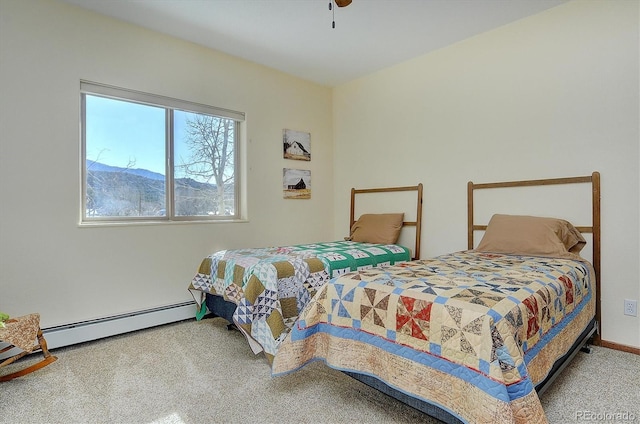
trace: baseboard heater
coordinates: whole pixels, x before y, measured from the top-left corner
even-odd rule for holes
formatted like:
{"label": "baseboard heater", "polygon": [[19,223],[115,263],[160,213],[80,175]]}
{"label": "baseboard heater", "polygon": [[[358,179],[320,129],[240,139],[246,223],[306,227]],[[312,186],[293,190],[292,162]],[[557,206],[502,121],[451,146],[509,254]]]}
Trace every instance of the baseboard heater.
{"label": "baseboard heater", "polygon": [[64,325],[46,328],[42,329],[49,349],[67,346],[90,341],[170,323],[195,318],[196,306],[195,302],[191,301],[129,313]]}

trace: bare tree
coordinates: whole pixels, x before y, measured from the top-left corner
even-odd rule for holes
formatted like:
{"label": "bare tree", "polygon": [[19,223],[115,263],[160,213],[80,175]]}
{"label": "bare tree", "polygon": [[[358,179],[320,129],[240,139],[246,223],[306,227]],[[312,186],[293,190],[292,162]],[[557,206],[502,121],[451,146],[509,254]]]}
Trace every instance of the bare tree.
{"label": "bare tree", "polygon": [[134,169],[137,160],[129,158],[127,165],[116,172],[94,171],[94,165],[99,163],[100,158],[107,149],[102,149],[98,154],[95,160],[87,160],[86,165],[86,198],[87,216],[94,216],[98,215],[107,216],[133,216],[131,215],[143,216],[145,212],[142,207],[142,201],[143,193],[139,190],[132,194],[131,192],[132,188],[127,185],[126,181],[121,181],[127,170]]}
{"label": "bare tree", "polygon": [[214,182],[217,189],[217,215],[225,215],[225,185],[234,181],[234,156],[233,139],[234,123],[231,119],[201,114],[192,114],[187,120],[186,136],[184,142],[190,152],[190,156],[186,162],[183,158],[181,166],[186,175],[193,177],[201,181]]}

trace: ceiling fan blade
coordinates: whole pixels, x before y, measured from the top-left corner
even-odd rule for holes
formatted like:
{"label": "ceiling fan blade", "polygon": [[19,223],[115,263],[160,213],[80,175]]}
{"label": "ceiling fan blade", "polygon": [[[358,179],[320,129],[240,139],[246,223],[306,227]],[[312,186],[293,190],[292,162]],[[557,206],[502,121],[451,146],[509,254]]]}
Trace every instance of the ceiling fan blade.
{"label": "ceiling fan blade", "polygon": [[352,0],[335,0],[335,4],[339,7],[345,7],[351,4]]}

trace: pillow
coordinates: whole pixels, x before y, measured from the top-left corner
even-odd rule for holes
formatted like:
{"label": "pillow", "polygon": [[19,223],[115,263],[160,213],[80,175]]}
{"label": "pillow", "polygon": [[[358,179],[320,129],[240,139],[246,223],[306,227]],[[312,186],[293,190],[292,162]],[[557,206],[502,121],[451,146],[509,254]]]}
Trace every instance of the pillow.
{"label": "pillow", "polygon": [[494,214],[491,218],[484,235],[475,251],[541,256],[565,257],[578,255],[586,243],[581,233],[569,222],[563,219],[528,216]]}
{"label": "pillow", "polygon": [[354,224],[351,229],[351,234],[348,239],[353,241],[360,242],[383,244],[394,244],[397,242],[403,222],[404,217],[404,213],[389,213],[385,214],[363,214]]}

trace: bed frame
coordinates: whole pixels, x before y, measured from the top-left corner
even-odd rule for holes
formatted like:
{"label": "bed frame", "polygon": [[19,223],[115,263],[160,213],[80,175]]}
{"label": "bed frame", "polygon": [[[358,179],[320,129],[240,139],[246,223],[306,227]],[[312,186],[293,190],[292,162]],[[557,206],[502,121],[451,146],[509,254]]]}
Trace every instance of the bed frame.
{"label": "bed frame", "polygon": [[403,227],[415,227],[415,241],[412,259],[415,260],[420,258],[421,232],[422,215],[423,193],[423,186],[421,182],[415,186],[394,187],[384,188],[358,189],[352,188],[351,193],[350,222],[350,228],[352,228],[355,222],[355,205],[356,195],[360,194],[377,193],[383,193],[411,191],[415,191],[417,196],[416,203],[416,221],[403,221]]}
{"label": "bed frame", "polygon": [[[535,389],[540,396],[551,384],[559,374],[570,362],[573,357],[580,351],[591,352],[587,345],[591,339],[594,345],[600,345],[599,325],[600,319],[600,250],[601,246],[600,207],[600,174],[596,171],[590,176],[502,182],[477,184],[468,181],[468,249],[474,249],[474,231],[486,231],[487,225],[474,224],[474,190],[514,187],[541,186],[564,184],[592,184],[592,195],[591,199],[592,221],[590,226],[575,226],[578,230],[584,233],[592,233],[593,264],[596,278],[596,315],[572,346],[569,352],[555,362],[548,377],[537,385]],[[433,404],[417,399],[386,385],[375,377],[343,371],[348,375],[430,416],[447,423],[462,423],[459,419],[447,411]]]}
{"label": "bed frame", "polygon": [[[410,186],[379,188],[359,189],[352,188],[351,193],[350,216],[350,229],[355,222],[355,215],[356,195],[375,193],[406,192],[416,192],[416,221],[403,221],[403,227],[415,227],[415,242],[412,257],[412,259],[419,259],[420,255],[421,231],[422,219],[423,185],[420,183],[414,186]],[[232,319],[236,308],[236,304],[226,300],[220,296],[207,294],[205,300],[206,305],[210,312],[202,318],[214,318],[219,317],[225,319],[228,323],[227,328],[230,330],[237,329]],[[394,210],[397,210],[397,205],[394,205]]]}
{"label": "bed frame", "polygon": [[503,182],[476,184],[468,181],[468,249],[474,249],[474,235],[475,231],[485,231],[488,225],[479,225],[474,223],[474,191],[484,189],[557,185],[578,184],[591,184],[592,188],[591,208],[592,212],[591,225],[585,226],[575,226],[581,233],[592,233],[592,264],[595,270],[596,282],[596,320],[598,324],[598,330],[594,336],[593,345],[601,345],[601,336],[600,332],[601,326],[601,306],[600,302],[601,278],[600,266],[601,258],[600,186],[600,174],[596,171],[589,176],[585,176],[561,178],[534,180]]}

